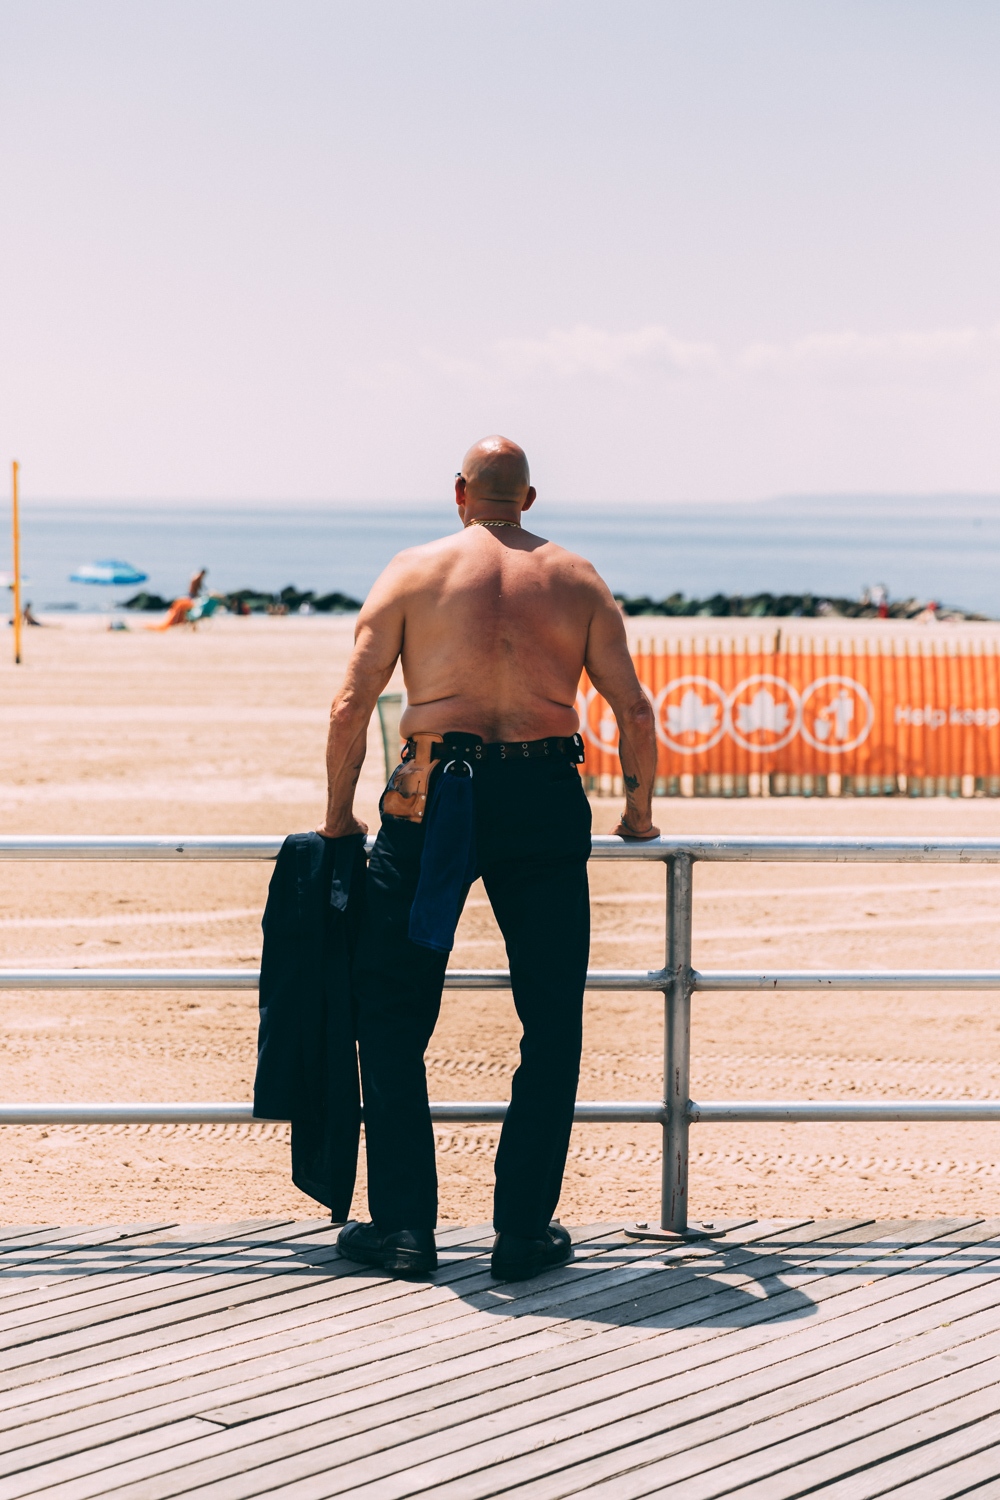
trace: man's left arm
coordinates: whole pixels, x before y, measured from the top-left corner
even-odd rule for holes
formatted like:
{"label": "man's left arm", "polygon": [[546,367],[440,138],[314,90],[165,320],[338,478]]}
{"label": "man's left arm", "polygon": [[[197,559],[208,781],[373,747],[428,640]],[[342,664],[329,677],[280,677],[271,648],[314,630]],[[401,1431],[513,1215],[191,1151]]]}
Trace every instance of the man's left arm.
{"label": "man's left arm", "polygon": [[598,580],[595,609],[590,623],[585,664],[592,683],[611,706],[619,728],[619,750],[626,796],[626,809],[614,832],[625,838],[647,840],[659,836],[659,830],[652,821],[652,797],[657,761],[654,714],[651,705],[638,680],[629,650],[621,612],[603,582]]}
{"label": "man's left arm", "polygon": [[353,809],[354,794],[367,749],[368,726],[380,693],[389,681],[402,649],[404,615],[401,597],[395,585],[395,570],[391,565],[375,585],[359,615],[355,635],[355,645],[343,685],[332,703],[326,754],[328,790],[326,819],[318,831],[326,837],[334,838],[368,831],[366,825],[355,817]]}

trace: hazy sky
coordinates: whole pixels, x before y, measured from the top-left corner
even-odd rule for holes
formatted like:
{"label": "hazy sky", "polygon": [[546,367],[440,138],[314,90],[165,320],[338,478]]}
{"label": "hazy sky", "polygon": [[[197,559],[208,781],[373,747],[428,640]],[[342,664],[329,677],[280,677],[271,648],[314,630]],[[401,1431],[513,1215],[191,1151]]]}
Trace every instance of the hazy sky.
{"label": "hazy sky", "polygon": [[409,498],[443,495],[469,441],[502,430],[527,446],[541,495],[567,499],[740,499],[786,492],[1000,490],[1000,7],[995,0],[603,0],[65,0],[0,0],[0,457],[21,459],[26,494],[75,497]]}

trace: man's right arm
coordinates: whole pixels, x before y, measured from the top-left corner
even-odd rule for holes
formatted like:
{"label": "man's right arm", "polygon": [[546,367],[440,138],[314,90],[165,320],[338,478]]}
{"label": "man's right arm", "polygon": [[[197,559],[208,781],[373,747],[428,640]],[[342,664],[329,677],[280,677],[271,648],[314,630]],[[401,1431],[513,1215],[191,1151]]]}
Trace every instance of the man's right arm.
{"label": "man's right arm", "polygon": [[391,563],[372,589],[358,617],[354,648],[343,684],[331,707],[326,759],[328,788],[326,819],[318,831],[326,837],[339,837],[368,830],[354,815],[353,802],[356,785],[366,754],[368,725],[379,695],[389,681],[402,648],[404,621],[403,597],[399,568]]}
{"label": "man's right arm", "polygon": [[599,595],[589,630],[585,665],[591,681],[610,706],[619,728],[619,750],[626,796],[626,810],[615,832],[626,838],[650,839],[658,836],[660,830],[651,822],[652,794],[657,762],[657,750],[653,709],[638,680],[629,650],[621,612],[606,586],[599,582]]}

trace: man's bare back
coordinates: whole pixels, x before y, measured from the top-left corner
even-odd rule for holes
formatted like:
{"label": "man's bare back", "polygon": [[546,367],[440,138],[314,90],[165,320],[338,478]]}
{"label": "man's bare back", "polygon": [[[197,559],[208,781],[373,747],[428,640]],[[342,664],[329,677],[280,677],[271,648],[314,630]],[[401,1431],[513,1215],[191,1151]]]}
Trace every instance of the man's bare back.
{"label": "man's bare back", "polygon": [[467,731],[490,741],[521,741],[572,735],[579,727],[575,701],[583,667],[614,711],[621,733],[621,752],[628,807],[620,829],[626,836],[651,837],[650,804],[656,754],[651,708],[636,678],[618,606],[594,568],[584,559],[522,528],[521,516],[535,500],[523,451],[504,438],[489,438],[471,448],[456,479],[456,498],[463,531],[398,555],[378,579],[358,618],[355,649],[345,684],[333,706],[328,757],[330,803],[323,831],[332,835],[358,826],[349,805],[364,753],[364,734],[375,701],[401,658],[408,703],[401,722],[401,733]]}
{"label": "man's bare back", "polygon": [[475,524],[455,535],[402,554],[381,581],[399,603],[403,617],[402,664],[408,703],[401,722],[401,732],[465,730],[491,741],[530,740],[551,736],[570,736],[580,727],[574,705],[593,615],[605,604],[596,575],[588,563],[554,544],[519,528],[494,529]]}

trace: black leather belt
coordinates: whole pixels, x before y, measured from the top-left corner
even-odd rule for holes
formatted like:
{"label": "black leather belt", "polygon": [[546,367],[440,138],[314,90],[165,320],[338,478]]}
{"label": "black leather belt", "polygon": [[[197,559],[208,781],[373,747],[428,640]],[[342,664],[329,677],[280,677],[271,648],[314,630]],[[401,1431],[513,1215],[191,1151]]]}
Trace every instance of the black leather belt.
{"label": "black leather belt", "polygon": [[443,736],[443,744],[432,746],[431,759],[436,760],[460,756],[474,766],[478,762],[502,762],[558,756],[564,757],[574,764],[581,764],[585,759],[584,742],[579,734],[569,737],[551,737],[532,741],[512,742],[485,742],[472,735],[459,732],[449,732]]}

